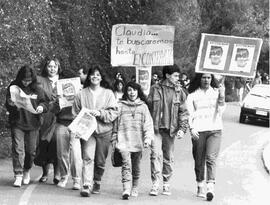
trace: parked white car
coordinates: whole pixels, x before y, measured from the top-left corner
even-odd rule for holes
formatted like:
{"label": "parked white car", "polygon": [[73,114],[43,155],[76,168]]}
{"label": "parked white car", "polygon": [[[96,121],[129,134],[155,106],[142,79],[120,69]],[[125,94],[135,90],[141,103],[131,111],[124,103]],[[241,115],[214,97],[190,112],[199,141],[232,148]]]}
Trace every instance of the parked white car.
{"label": "parked white car", "polygon": [[241,109],[239,121],[240,123],[244,123],[247,118],[250,119],[256,119],[261,120],[268,121],[268,125],[269,123],[270,101],[270,85],[266,84],[256,84],[250,91],[244,99],[243,102]]}

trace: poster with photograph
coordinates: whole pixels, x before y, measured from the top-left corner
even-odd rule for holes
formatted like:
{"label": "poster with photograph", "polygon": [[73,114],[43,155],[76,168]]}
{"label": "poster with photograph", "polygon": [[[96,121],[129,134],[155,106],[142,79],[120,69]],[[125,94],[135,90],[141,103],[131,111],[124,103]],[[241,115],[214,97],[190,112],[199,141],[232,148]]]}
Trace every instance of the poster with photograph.
{"label": "poster with photograph", "polygon": [[151,83],[151,67],[136,67],[136,83],[140,84],[145,95],[148,95],[150,91]]}
{"label": "poster with photograph", "polygon": [[229,43],[217,42],[209,41],[207,46],[206,53],[206,57],[204,63],[204,68],[213,69],[224,70],[225,65],[228,51],[229,45]]}
{"label": "poster with photograph", "polygon": [[97,128],[97,122],[95,117],[89,113],[90,110],[86,108],[83,107],[77,116],[68,127],[71,132],[71,133],[75,135],[75,137],[82,139],[86,141],[88,140]]}
{"label": "poster with photograph", "polygon": [[241,77],[254,78],[255,76],[257,65],[259,59],[262,43],[262,39],[256,38],[252,38],[222,35],[208,34],[203,33],[202,35],[199,49],[196,63],[195,72],[202,73],[210,73],[231,76],[237,76]]}
{"label": "poster with photograph", "polygon": [[246,72],[250,72],[252,64],[252,60],[254,55],[255,47],[255,45],[247,45],[235,44],[233,50],[231,62],[230,69],[232,71]]}
{"label": "poster with photograph", "polygon": [[31,102],[31,99],[37,99],[37,95],[28,95],[20,88],[16,85],[13,85],[11,86],[10,87],[11,101],[14,102],[15,106],[18,108],[22,108],[34,114],[38,114],[34,108]]}
{"label": "poster with photograph", "polygon": [[174,26],[162,25],[121,24],[117,24],[112,26],[111,47],[111,66],[129,66],[133,67],[140,66],[156,66],[173,65],[174,61],[173,56],[174,56],[173,52],[174,36],[175,30]]}
{"label": "poster with photograph", "polygon": [[81,89],[81,85],[80,78],[78,77],[75,78],[61,79],[57,81],[56,88],[57,86],[57,94],[59,97],[59,105],[61,109],[65,107],[69,107],[72,106],[75,96],[80,90]]}

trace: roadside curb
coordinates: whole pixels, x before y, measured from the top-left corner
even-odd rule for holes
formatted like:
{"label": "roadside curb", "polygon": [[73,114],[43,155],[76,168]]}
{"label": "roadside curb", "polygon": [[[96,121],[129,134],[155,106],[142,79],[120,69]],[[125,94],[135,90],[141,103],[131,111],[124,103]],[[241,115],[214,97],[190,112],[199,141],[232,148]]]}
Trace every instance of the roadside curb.
{"label": "roadside curb", "polygon": [[264,167],[267,173],[270,174],[270,142],[268,141],[264,146],[262,152],[262,159]]}

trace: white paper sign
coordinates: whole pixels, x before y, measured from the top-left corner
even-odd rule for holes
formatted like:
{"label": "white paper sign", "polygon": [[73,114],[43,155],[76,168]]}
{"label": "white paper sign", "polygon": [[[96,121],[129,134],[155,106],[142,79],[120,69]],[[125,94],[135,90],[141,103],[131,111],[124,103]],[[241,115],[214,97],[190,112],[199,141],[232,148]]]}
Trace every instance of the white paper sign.
{"label": "white paper sign", "polygon": [[173,52],[174,36],[175,30],[174,26],[160,25],[150,25],[128,24],[117,24],[112,27],[111,48],[111,62],[112,66],[130,66],[134,67],[139,66],[156,66],[173,65]]}

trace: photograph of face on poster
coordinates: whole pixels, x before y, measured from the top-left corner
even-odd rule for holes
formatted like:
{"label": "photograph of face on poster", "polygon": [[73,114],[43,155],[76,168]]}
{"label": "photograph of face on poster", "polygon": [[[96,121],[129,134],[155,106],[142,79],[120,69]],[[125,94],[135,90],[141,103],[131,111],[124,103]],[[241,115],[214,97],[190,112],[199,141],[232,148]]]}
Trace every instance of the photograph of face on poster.
{"label": "photograph of face on poster", "polygon": [[255,45],[246,45],[234,44],[233,52],[232,55],[231,62],[229,70],[234,71],[250,72],[252,64],[253,56],[254,58]]}
{"label": "photograph of face on poster", "polygon": [[136,82],[141,85],[143,91],[145,95],[148,95],[150,90],[151,82],[151,67],[136,67]]}
{"label": "photograph of face on poster", "polygon": [[208,41],[208,43],[206,51],[204,63],[203,67],[208,69],[212,69],[223,70],[225,65],[227,55],[229,46],[229,44],[227,43],[218,42]]}

